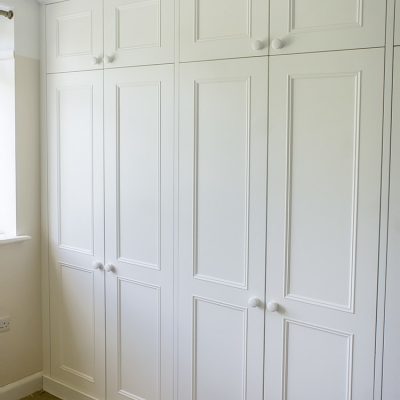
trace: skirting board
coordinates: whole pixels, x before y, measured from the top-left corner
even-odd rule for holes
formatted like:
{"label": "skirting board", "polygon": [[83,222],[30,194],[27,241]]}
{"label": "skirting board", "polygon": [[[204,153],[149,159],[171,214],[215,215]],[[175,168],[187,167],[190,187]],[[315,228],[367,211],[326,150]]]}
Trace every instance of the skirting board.
{"label": "skirting board", "polygon": [[[43,390],[61,399],[66,400],[98,400],[93,397],[84,394],[74,389],[69,386],[62,383],[47,376],[43,376]],[[4,400],[1,397],[0,400]]]}
{"label": "skirting board", "polygon": [[42,372],[40,372],[22,379],[18,381],[0,388],[0,400],[18,400],[31,394],[38,391],[42,390],[43,384],[43,376]]}

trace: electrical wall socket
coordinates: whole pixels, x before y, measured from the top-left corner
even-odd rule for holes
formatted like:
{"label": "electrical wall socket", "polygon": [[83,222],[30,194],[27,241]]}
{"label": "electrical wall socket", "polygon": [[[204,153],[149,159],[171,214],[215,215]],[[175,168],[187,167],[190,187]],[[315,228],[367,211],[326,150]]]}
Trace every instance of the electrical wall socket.
{"label": "electrical wall socket", "polygon": [[0,317],[0,333],[2,333],[10,330],[10,326],[11,322],[10,317]]}

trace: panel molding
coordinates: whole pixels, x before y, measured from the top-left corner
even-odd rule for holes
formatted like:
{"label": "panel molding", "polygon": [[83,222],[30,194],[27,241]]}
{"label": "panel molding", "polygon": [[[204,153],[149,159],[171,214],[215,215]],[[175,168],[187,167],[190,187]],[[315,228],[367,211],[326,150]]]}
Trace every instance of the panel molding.
{"label": "panel molding", "polygon": [[[250,210],[250,168],[251,156],[250,152],[251,128],[251,77],[239,78],[214,79],[194,80],[194,137],[193,160],[193,214],[192,218],[193,222],[193,278],[211,283],[248,290],[249,260]],[[243,282],[236,282],[200,274],[198,271],[198,184],[199,162],[199,90],[201,84],[208,84],[229,83],[232,82],[246,82],[246,147],[245,192],[245,225],[246,229],[245,236],[245,242],[244,277]]]}
{"label": "panel molding", "polygon": [[[56,53],[57,57],[69,57],[87,55],[91,55],[93,52],[93,34],[90,35],[90,47],[88,52],[83,52],[61,53],[60,48],[60,21],[66,21],[81,18],[89,17],[91,27],[93,26],[93,13],[91,9],[90,11],[86,12],[82,12],[74,14],[65,15],[57,18],[56,21]],[[91,33],[93,31],[91,28]]]}
{"label": "panel molding", "polygon": [[282,356],[283,354],[282,365],[282,396],[283,400],[290,400],[288,397],[288,355],[289,329],[290,325],[295,325],[309,329],[341,337],[347,339],[347,370],[346,377],[347,375],[346,384],[346,400],[352,400],[352,388],[353,366],[353,355],[354,335],[350,333],[321,326],[321,325],[307,323],[292,319],[283,318],[283,349]]}
{"label": "panel molding", "polygon": [[246,31],[241,34],[223,35],[218,36],[202,37],[200,35],[200,0],[194,0],[194,42],[204,42],[217,41],[223,39],[230,39],[251,38],[253,29],[252,22],[252,11],[253,7],[252,0],[247,0],[247,27]]}
{"label": "panel molding", "polygon": [[191,339],[192,347],[192,400],[197,400],[197,328],[197,306],[199,302],[211,304],[219,307],[226,308],[236,311],[240,311],[243,315],[243,325],[244,329],[243,334],[243,344],[242,353],[244,368],[243,367],[242,386],[243,389],[242,394],[242,400],[246,400],[247,396],[247,369],[248,365],[247,360],[248,332],[248,310],[246,307],[242,307],[229,303],[215,300],[204,297],[194,295],[192,298],[192,341]]}
{"label": "panel molding", "polygon": [[117,296],[117,389],[119,394],[127,397],[133,400],[146,400],[141,397],[127,391],[122,388],[121,365],[121,341],[122,343],[121,334],[121,306],[122,302],[121,297],[122,290],[121,289],[121,284],[126,283],[150,289],[155,291],[157,296],[157,331],[157,338],[158,336],[157,345],[158,347],[156,353],[158,355],[157,360],[157,374],[156,372],[157,380],[157,396],[158,400],[161,400],[161,371],[162,367],[161,352],[162,347],[161,342],[162,338],[161,333],[161,327],[162,323],[161,318],[161,287],[157,285],[154,285],[132,279],[117,277],[117,285],[118,289]]}
{"label": "panel molding", "polygon": [[[131,3],[131,4],[122,5],[115,8],[115,48],[118,50],[143,49],[155,47],[161,47],[161,10],[161,6],[160,1],[156,0],[140,0]],[[121,37],[120,33],[121,21],[120,15],[124,10],[131,9],[142,8],[151,5],[157,5],[157,25],[158,29],[157,34],[157,41],[153,43],[143,44],[142,45],[126,46],[125,47],[121,46]]]}
{"label": "panel molding", "polygon": [[295,2],[298,0],[289,0],[289,27],[288,31],[293,34],[300,33],[308,33],[321,31],[332,30],[336,30],[354,28],[363,28],[363,22],[364,0],[357,0],[356,9],[356,20],[352,23],[342,23],[323,25],[317,25],[306,27],[296,28],[295,14]]}
{"label": "panel molding", "polygon": [[[361,71],[356,72],[342,73],[291,74],[287,78],[287,111],[286,134],[286,175],[285,198],[285,250],[284,287],[284,297],[288,299],[314,305],[354,314],[355,310],[355,278],[357,258],[357,236],[358,212],[359,170],[360,131],[361,115]],[[292,173],[293,151],[293,84],[295,79],[314,79],[333,78],[353,77],[355,84],[354,125],[353,138],[352,204],[351,229],[350,263],[349,274],[349,287],[348,302],[344,305],[321,300],[305,296],[302,296],[291,293],[290,282],[291,221],[292,197]]]}
{"label": "panel molding", "polygon": [[[116,112],[117,116],[116,129],[116,179],[117,191],[116,208],[117,216],[116,221],[117,225],[116,229],[117,237],[117,260],[124,263],[153,270],[160,271],[162,267],[161,264],[161,248],[162,234],[161,230],[162,222],[162,150],[161,146],[162,134],[162,100],[161,95],[162,81],[151,81],[149,82],[145,82],[118,84],[116,85],[117,97]],[[157,263],[155,264],[127,258],[121,256],[121,206],[120,208],[121,200],[120,166],[121,160],[120,154],[121,138],[121,131],[120,127],[121,113],[121,89],[139,87],[147,87],[157,86],[158,96],[158,127],[157,144],[158,164],[157,168],[158,176],[157,178],[158,196],[157,238]]]}
{"label": "panel molding", "polygon": [[56,191],[57,195],[57,242],[58,248],[83,254],[94,256],[95,242],[94,231],[95,233],[95,205],[94,201],[95,197],[94,192],[94,150],[93,146],[94,142],[94,111],[93,107],[94,95],[94,85],[80,85],[72,88],[77,89],[90,89],[90,103],[91,125],[91,194],[91,249],[85,249],[66,245],[62,243],[62,230],[61,207],[62,190],[61,173],[61,149],[60,145],[61,141],[61,94],[62,90],[72,90],[71,87],[57,88],[56,93],[56,123],[57,128],[56,141],[57,163],[56,167],[57,185]]}
{"label": "panel molding", "polygon": [[[66,372],[74,375],[91,383],[95,383],[95,380],[93,376],[84,373],[66,365],[64,358],[64,349],[63,344],[65,340],[64,337],[64,325],[62,319],[58,319],[59,332],[61,333],[60,338],[59,347],[60,345],[60,363],[59,368]],[[59,264],[59,273],[60,287],[62,287],[63,277],[63,268],[66,268],[81,272],[88,274],[92,276],[92,303],[93,301],[92,320],[93,334],[92,341],[94,347],[96,342],[95,331],[95,310],[94,308],[96,303],[95,300],[95,292],[94,271],[89,269],[84,268],[74,265],[61,262]],[[95,351],[93,351],[92,370],[95,371]],[[64,309],[64,303],[62,298],[58,297],[58,304]]]}

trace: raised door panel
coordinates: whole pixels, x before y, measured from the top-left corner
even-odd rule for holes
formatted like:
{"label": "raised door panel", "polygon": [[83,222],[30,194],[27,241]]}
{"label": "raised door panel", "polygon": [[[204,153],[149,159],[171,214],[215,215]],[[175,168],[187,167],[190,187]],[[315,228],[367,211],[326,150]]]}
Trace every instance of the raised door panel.
{"label": "raised door panel", "polygon": [[389,240],[388,253],[385,324],[385,346],[383,380],[383,400],[391,400],[400,398],[400,383],[399,378],[400,352],[399,344],[400,330],[400,316],[398,308],[400,302],[400,298],[398,285],[400,281],[400,209],[400,112],[400,48],[395,48],[395,54],[394,71],[393,104],[392,139],[391,175],[390,196]]}
{"label": "raised door panel", "polygon": [[[181,101],[179,155],[179,352],[179,398],[187,400],[232,399],[261,399],[263,387],[263,365],[265,264],[267,133],[267,84],[268,64],[266,58],[258,58],[186,64],[181,68]],[[253,307],[249,309],[248,300],[253,297]]]}
{"label": "raised door panel", "polygon": [[385,40],[386,1],[366,0],[328,0],[324,1],[316,0],[271,0],[270,16],[271,54],[279,54],[309,52],[377,47],[384,46]]}
{"label": "raised door panel", "polygon": [[52,338],[51,339],[51,377],[77,390],[100,399],[104,397],[105,350],[104,345],[104,274],[96,268],[96,262],[103,262],[104,254],[103,154],[103,135],[102,112],[103,108],[102,71],[49,75],[47,103],[49,145],[49,191],[50,249],[50,305]]}
{"label": "raised door panel", "polygon": [[237,0],[233,2],[229,0],[189,0],[180,2],[180,33],[181,61],[206,60],[267,55],[268,41],[268,0]]}
{"label": "raised door panel", "polygon": [[105,47],[106,61],[105,66],[109,68],[114,67],[170,63],[174,62],[174,0],[106,0],[104,9],[105,31]]}
{"label": "raised door panel", "polygon": [[107,353],[108,399],[171,400],[173,395],[173,187],[173,160],[174,132],[173,127],[174,69],[172,65],[106,70],[105,75],[105,113],[106,164],[106,261],[114,267],[107,275]]}
{"label": "raised door panel", "polygon": [[46,32],[47,72],[51,73],[73,71],[103,69],[103,6],[102,1],[96,0],[70,0],[64,2],[52,4],[46,6]]}
{"label": "raised door panel", "polygon": [[375,356],[375,337],[379,235],[384,49],[372,49],[347,52],[300,55],[272,58],[270,66],[270,112],[267,254],[267,301],[279,304],[277,312],[267,312],[266,320],[266,400],[285,399],[372,400]]}

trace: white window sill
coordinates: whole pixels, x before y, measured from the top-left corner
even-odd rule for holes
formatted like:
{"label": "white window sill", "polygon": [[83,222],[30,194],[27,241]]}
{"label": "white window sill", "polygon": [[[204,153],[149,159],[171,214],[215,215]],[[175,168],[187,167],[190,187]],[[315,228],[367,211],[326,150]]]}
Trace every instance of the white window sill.
{"label": "white window sill", "polygon": [[0,233],[0,246],[8,244],[17,243],[19,243],[30,240],[31,238],[30,236],[22,235],[1,235]]}

